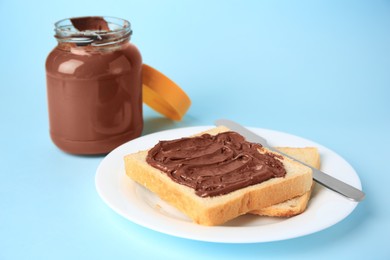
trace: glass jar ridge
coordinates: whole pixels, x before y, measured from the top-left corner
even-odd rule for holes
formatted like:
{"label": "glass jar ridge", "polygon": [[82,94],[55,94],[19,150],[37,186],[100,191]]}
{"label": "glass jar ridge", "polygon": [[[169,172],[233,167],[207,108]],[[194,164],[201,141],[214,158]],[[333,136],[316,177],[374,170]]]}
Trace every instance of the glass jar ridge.
{"label": "glass jar ridge", "polygon": [[[129,21],[120,18],[104,16],[87,16],[83,17],[66,18],[55,23],[55,37],[59,43],[73,43],[77,46],[83,46],[87,45],[96,46],[102,46],[119,43],[130,40],[132,33],[131,25]],[[83,30],[78,29],[80,22],[84,24],[84,28],[90,27],[89,29]],[[100,22],[102,29],[94,28]]]}

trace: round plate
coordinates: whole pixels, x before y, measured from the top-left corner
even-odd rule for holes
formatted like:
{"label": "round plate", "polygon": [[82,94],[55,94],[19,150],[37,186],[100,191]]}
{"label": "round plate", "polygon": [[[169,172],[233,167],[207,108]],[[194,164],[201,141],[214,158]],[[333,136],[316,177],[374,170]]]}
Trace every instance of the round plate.
{"label": "round plate", "polygon": [[[304,213],[291,218],[284,218],[262,217],[248,214],[239,217],[221,226],[202,226],[194,223],[186,216],[140,185],[134,182],[125,174],[123,157],[128,154],[152,148],[159,140],[169,140],[189,136],[214,127],[210,126],[202,126],[200,127],[189,127],[159,132],[144,136],[124,144],[115,149],[104,158],[98,167],[95,178],[97,191],[106,204],[119,214],[131,221],[147,228],[160,232],[178,237],[196,240],[213,242],[240,243],[267,242],[294,238],[320,231],[337,223],[348,216],[356,207],[358,203],[349,200],[319,185],[314,190],[308,207]],[[321,156],[321,169],[331,175],[361,190],[361,182],[354,169],[341,157],[326,147],[303,138],[281,132],[266,129],[254,128],[248,128],[254,132],[266,138],[272,146],[304,147],[308,146],[317,147]]]}

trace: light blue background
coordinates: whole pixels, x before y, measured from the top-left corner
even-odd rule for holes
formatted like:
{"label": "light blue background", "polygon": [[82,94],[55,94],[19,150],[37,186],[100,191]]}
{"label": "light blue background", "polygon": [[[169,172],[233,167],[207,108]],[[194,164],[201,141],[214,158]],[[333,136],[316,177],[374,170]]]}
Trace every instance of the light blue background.
{"label": "light blue background", "polygon": [[[389,236],[390,230],[389,184],[390,108],[390,1],[119,1],[22,1],[0,0],[0,109],[1,113],[0,142],[0,259],[247,259],[271,258],[276,259],[390,259]],[[134,33],[132,40],[142,52],[144,61],[163,72],[179,84],[191,97],[193,104],[183,121],[171,122],[145,107],[145,134],[163,129],[212,124],[214,120],[223,117],[232,119],[248,126],[273,129],[301,136],[319,143],[339,153],[355,168],[361,179],[367,197],[348,218],[326,230],[300,238],[272,243],[235,245],[199,242],[177,238],[155,232],[136,225],[122,218],[105,205],[95,190],[94,178],[96,169],[103,157],[72,156],[62,152],[54,146],[49,138],[44,63],[47,55],[56,44],[53,34],[53,23],[63,18],[84,15],[106,15],[124,18],[132,22]]]}

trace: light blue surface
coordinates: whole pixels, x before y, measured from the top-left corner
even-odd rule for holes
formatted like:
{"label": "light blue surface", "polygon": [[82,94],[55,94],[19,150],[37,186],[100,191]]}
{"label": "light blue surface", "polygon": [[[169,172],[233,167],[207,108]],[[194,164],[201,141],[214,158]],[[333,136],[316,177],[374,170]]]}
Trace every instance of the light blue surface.
{"label": "light blue surface", "polygon": [[[262,258],[283,259],[389,259],[390,207],[389,203],[390,87],[390,1],[113,1],[22,1],[0,0],[1,41],[0,70],[1,123],[0,132],[0,259],[258,259]],[[223,117],[232,119],[248,126],[272,129],[298,135],[324,145],[344,157],[358,172],[367,197],[348,218],[326,230],[300,238],[272,243],[235,245],[199,242],[177,238],[155,232],[133,224],[115,213],[100,199],[95,189],[94,177],[97,166],[103,157],[84,157],[65,154],[55,147],[49,138],[44,64],[47,55],[56,44],[53,34],[53,23],[60,19],[79,15],[108,15],[129,19],[132,23],[134,32],[133,41],[142,52],[144,61],[163,72],[179,84],[192,97],[193,105],[182,122],[171,122],[145,107],[145,134],[158,130],[201,125],[211,125],[214,120]]]}

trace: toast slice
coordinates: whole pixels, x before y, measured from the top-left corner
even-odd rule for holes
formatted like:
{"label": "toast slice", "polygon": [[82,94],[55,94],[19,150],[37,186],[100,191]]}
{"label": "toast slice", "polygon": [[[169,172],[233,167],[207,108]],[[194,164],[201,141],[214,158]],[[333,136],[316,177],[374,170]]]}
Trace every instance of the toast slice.
{"label": "toast slice", "polygon": [[[257,151],[262,154],[269,154],[283,163],[286,173],[285,177],[273,178],[266,181],[236,190],[223,195],[208,197],[202,197],[197,195],[194,189],[178,183],[174,181],[164,172],[153,167],[146,162],[148,151],[142,151],[124,156],[126,174],[133,180],[142,185],[159,196],[163,200],[174,206],[185,214],[196,223],[209,226],[216,225],[220,225],[228,221],[246,213],[280,203],[304,194],[310,190],[312,185],[312,173],[311,169],[305,166],[262,147]],[[219,133],[230,131],[225,127],[217,127],[201,133],[199,135],[205,134],[216,135]]]}
{"label": "toast slice", "polygon": [[[299,214],[305,211],[311,196],[311,192],[314,187],[315,183],[313,181],[312,189],[303,195],[272,206],[252,211],[251,213],[263,216],[278,217],[291,217]],[[309,165],[318,169],[320,168],[320,155],[317,148],[313,147],[296,148],[286,147],[275,147],[280,151],[297,159]]]}

